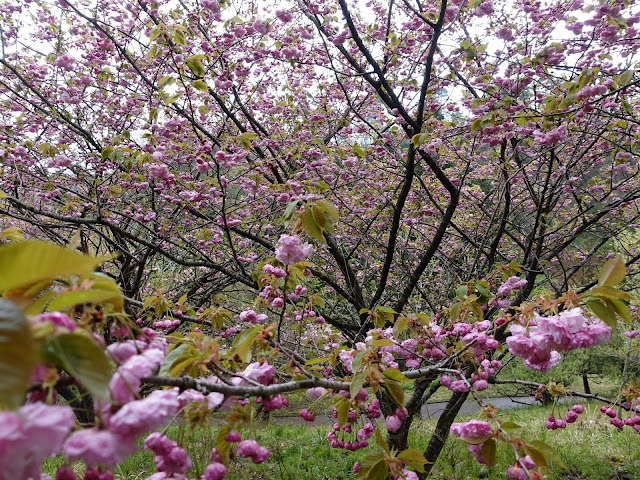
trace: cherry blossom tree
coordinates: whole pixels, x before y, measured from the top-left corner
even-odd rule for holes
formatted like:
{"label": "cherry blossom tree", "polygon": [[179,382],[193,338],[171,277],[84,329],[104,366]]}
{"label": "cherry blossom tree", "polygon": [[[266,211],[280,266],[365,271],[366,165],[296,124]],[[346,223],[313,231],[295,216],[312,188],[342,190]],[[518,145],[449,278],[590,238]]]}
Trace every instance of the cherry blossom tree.
{"label": "cherry blossom tree", "polygon": [[[117,442],[111,434],[131,440],[190,403],[173,395],[137,398],[143,382],[206,392],[211,409],[226,407],[239,395],[262,397],[264,410],[281,408],[287,392],[304,387],[348,394],[333,397],[338,421],[330,440],[336,447],[359,449],[375,431],[370,426],[344,441],[344,427],[362,413],[385,416],[388,438],[377,435],[385,455],[360,469],[361,478],[375,478],[373,471],[413,479],[406,467],[429,472],[465,399],[498,380],[501,344],[539,370],[551,368],[562,352],[607,342],[618,316],[631,323],[628,293],[613,287],[637,270],[638,252],[629,246],[622,260],[610,260],[597,283],[587,273],[609,255],[612,241],[638,224],[638,90],[636,54],[640,13],[632,2],[534,1],[351,1],[243,2],[204,0],[103,2],[38,0],[1,3],[0,210],[4,242],[18,245],[24,237],[44,239],[102,257],[89,271],[72,270],[10,284],[2,289],[31,315],[61,311],[109,344],[118,372],[94,408],[108,419],[106,429],[78,430],[64,441],[68,457],[108,467],[128,453],[127,442]],[[402,458],[390,452],[408,452],[407,434],[421,405],[439,388],[450,388],[452,397],[427,446]],[[191,465],[171,439],[149,437],[148,444],[166,475],[183,475]],[[450,431],[489,454],[500,427],[479,426],[486,435],[467,434],[461,426]],[[103,459],[82,450],[92,435],[124,448]],[[541,458],[522,451],[509,475],[530,475]],[[290,371],[256,373],[275,350],[289,360]],[[268,454],[247,438],[237,446],[238,456],[260,463]],[[222,478],[233,435],[213,457],[210,478]],[[166,345],[151,348],[156,334],[142,326],[179,336],[166,359]],[[154,401],[149,424],[126,427],[128,418]],[[405,379],[416,380],[408,399],[397,387]],[[72,279],[51,289],[51,279],[80,274]],[[73,377],[68,365],[48,359]]]}

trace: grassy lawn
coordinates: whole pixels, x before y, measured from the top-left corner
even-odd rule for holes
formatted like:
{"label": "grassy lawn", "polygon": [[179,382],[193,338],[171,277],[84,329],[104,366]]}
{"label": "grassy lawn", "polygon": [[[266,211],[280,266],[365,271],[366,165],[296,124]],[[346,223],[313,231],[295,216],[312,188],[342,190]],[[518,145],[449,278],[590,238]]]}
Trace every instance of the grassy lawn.
{"label": "grassy lawn", "polygon": [[[548,479],[630,480],[640,478],[640,436],[627,426],[621,432],[608,425],[608,419],[598,411],[599,404],[585,404],[586,410],[576,423],[563,430],[550,431],[544,428],[544,423],[552,408],[539,406],[503,412],[501,418],[515,422],[524,427],[523,437],[527,440],[540,439],[557,449],[568,470],[555,467],[548,473]],[[351,472],[352,463],[378,448],[374,440],[368,448],[354,453],[330,448],[326,436],[329,426],[275,424],[269,422],[257,424],[250,430],[242,433],[246,437],[252,437],[272,452],[270,460],[259,466],[244,459],[230,464],[228,478],[253,480],[264,479],[298,480],[349,479],[355,477]],[[452,480],[457,479],[504,479],[506,469],[513,459],[508,446],[501,444],[498,449],[498,465],[490,469],[477,463],[467,451],[465,443],[450,437],[433,471],[432,478]],[[217,433],[217,427],[192,431],[171,426],[168,435],[177,440],[185,438],[194,462],[194,468],[189,474],[189,479],[201,475]],[[114,471],[118,479],[145,479],[155,471],[152,455],[144,451],[130,457]],[[410,447],[424,450],[435,424],[434,420],[415,422],[410,439]],[[55,458],[46,462],[44,471],[51,474],[62,459]],[[564,415],[568,407],[561,405],[555,416]],[[77,464],[77,472],[82,475],[83,465]]]}

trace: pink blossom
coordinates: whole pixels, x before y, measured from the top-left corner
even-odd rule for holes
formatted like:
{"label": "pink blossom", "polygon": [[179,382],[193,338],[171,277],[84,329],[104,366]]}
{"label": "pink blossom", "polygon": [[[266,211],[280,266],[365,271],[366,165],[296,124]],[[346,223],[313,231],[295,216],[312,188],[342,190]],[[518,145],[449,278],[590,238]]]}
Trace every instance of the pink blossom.
{"label": "pink blossom", "polygon": [[76,431],[64,442],[63,449],[65,457],[71,461],[84,460],[88,466],[96,466],[100,465],[113,466],[123,461],[126,456],[135,451],[137,446],[134,438],[127,436],[118,435],[108,430],[99,430],[94,428]]}
{"label": "pink blossom", "polygon": [[157,470],[173,474],[177,473],[180,474],[184,473],[192,467],[192,462],[185,449],[179,446],[174,446],[166,455],[157,455],[155,459],[157,464]]}
{"label": "pink blossom", "polygon": [[215,462],[208,465],[205,470],[204,476],[204,480],[222,480],[226,475],[226,467],[221,463]]}
{"label": "pink blossom", "polygon": [[0,479],[12,480],[17,479],[40,478],[40,465],[48,457],[58,452],[65,437],[74,424],[74,417],[72,409],[66,406],[51,406],[38,402],[21,407],[17,412],[0,412]]}
{"label": "pink blossom", "polygon": [[154,391],[145,398],[127,403],[110,418],[109,423],[109,428],[114,432],[123,436],[136,436],[155,429],[164,423],[178,412],[180,405],[178,398],[179,390],[176,388],[168,390],[158,390]]}
{"label": "pink blossom", "polygon": [[469,443],[482,443],[490,437],[491,433],[491,425],[487,422],[486,422],[473,419],[464,423],[453,423],[450,428],[451,433]]}
{"label": "pink blossom", "polygon": [[315,415],[305,408],[300,411],[299,414],[305,421],[311,422],[315,421]]}
{"label": "pink blossom", "polygon": [[241,436],[239,432],[235,430],[232,430],[226,435],[225,440],[230,443],[235,443],[240,442],[242,437]]}
{"label": "pink blossom", "polygon": [[276,258],[285,265],[289,265],[297,263],[308,257],[312,253],[313,249],[312,245],[304,243],[301,243],[299,235],[282,235],[279,240],[275,252]]}
{"label": "pink blossom", "polygon": [[567,128],[564,124],[559,127],[555,129],[545,133],[541,131],[537,130],[533,132],[534,139],[536,142],[549,147],[553,146],[561,142],[568,137],[568,133]]}
{"label": "pink blossom", "polygon": [[269,451],[265,448],[259,445],[256,441],[252,439],[248,439],[243,441],[239,443],[237,450],[237,455],[244,458],[249,457],[252,459],[253,463],[258,464],[264,462],[269,456]]}
{"label": "pink blossom", "polygon": [[512,31],[508,26],[504,26],[497,31],[496,34],[497,37],[506,41],[513,41],[516,39],[515,38]]}
{"label": "pink blossom", "polygon": [[55,62],[54,60],[54,65],[63,69],[69,71],[72,69],[75,62],[75,59],[69,55],[64,54],[56,58]]}
{"label": "pink blossom", "polygon": [[240,320],[256,324],[261,323],[269,318],[266,314],[259,314],[252,310],[247,310],[240,313]]}
{"label": "pink blossom", "polygon": [[217,0],[201,0],[200,5],[201,3],[202,7],[210,11],[215,14],[220,13],[221,9],[219,4]]}
{"label": "pink blossom", "polygon": [[261,364],[257,362],[254,362],[246,367],[246,369],[240,374],[243,376],[264,385],[269,385],[274,382],[275,376],[275,367],[265,362]]}
{"label": "pink blossom", "polygon": [[522,467],[517,461],[516,463],[508,468],[507,473],[507,478],[511,480],[527,480],[529,477],[527,473],[527,470]]}
{"label": "pink blossom", "polygon": [[165,435],[158,432],[153,432],[145,439],[144,444],[144,448],[151,451],[156,455],[160,455],[163,456],[168,454],[177,444],[172,440]]}
{"label": "pink blossom", "polygon": [[474,390],[478,391],[482,391],[487,389],[488,387],[488,383],[486,380],[482,379],[474,382],[473,385]]}
{"label": "pink blossom", "polygon": [[496,295],[499,296],[508,296],[512,291],[517,290],[521,288],[528,283],[526,279],[521,279],[515,276],[512,276],[504,283],[498,288]]}
{"label": "pink blossom", "polygon": [[63,313],[59,312],[47,312],[36,316],[33,320],[34,324],[46,323],[50,323],[56,326],[59,333],[65,333],[72,332],[77,328],[76,322],[72,320],[69,316]]}
{"label": "pink blossom", "polygon": [[311,388],[306,391],[307,395],[312,399],[317,399],[326,394],[327,392],[326,388],[320,387],[313,387],[315,388]]}
{"label": "pink blossom", "polygon": [[110,384],[110,388],[113,399],[120,403],[125,403],[132,400],[140,387],[140,382],[142,378],[150,375],[162,362],[164,358],[164,354],[159,350],[154,348],[150,348],[140,354],[130,357],[118,370],[111,379]]}

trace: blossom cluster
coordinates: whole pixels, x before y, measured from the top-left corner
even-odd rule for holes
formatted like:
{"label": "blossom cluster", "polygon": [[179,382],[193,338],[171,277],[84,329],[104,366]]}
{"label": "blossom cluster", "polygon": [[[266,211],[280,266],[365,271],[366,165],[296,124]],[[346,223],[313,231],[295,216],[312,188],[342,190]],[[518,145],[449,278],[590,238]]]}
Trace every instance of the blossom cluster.
{"label": "blossom cluster", "polygon": [[585,316],[581,308],[577,307],[563,312],[556,316],[541,317],[537,315],[532,319],[527,327],[516,324],[510,325],[511,336],[507,338],[507,344],[512,355],[525,359],[525,365],[530,368],[541,371],[547,371],[559,362],[560,358],[559,352],[589,347],[606,343],[610,340],[611,328],[599,319],[591,319]]}

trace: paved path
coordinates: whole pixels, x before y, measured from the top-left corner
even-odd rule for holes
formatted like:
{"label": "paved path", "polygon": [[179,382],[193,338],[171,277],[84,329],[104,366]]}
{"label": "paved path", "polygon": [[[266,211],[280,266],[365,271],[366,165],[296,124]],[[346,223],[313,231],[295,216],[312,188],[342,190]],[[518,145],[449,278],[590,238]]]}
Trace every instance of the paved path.
{"label": "paved path", "polygon": [[[520,408],[536,403],[535,398],[531,396],[529,397],[498,397],[485,399],[485,403],[489,403],[501,410]],[[305,422],[300,416],[280,415],[270,415],[270,421],[276,424],[299,425],[320,425],[333,424],[336,420],[328,416],[324,416],[318,415],[314,423]],[[438,418],[445,409],[447,402],[431,402],[424,405],[421,410],[421,418],[428,419]],[[475,401],[471,400],[465,402],[460,410],[459,415],[469,415],[479,412],[479,407]]]}
{"label": "paved path", "polygon": [[[536,403],[535,397],[529,396],[527,397],[500,397],[485,399],[484,402],[502,410],[518,408],[522,408]],[[420,416],[424,419],[438,418],[445,409],[447,402],[434,402],[423,405]],[[480,409],[477,403],[472,400],[468,400],[463,405],[460,410],[458,415],[468,415],[477,413]]]}

